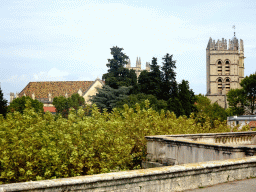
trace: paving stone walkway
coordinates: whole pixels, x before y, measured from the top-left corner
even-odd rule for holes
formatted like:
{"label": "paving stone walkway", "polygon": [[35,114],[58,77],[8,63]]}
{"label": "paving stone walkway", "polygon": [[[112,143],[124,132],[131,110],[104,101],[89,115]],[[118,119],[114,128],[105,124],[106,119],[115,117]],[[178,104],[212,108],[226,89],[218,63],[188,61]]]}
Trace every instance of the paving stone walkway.
{"label": "paving stone walkway", "polygon": [[248,179],[235,181],[226,183],[218,184],[213,186],[196,189],[191,190],[187,190],[184,192],[256,192],[256,178],[252,178],[254,179]]}

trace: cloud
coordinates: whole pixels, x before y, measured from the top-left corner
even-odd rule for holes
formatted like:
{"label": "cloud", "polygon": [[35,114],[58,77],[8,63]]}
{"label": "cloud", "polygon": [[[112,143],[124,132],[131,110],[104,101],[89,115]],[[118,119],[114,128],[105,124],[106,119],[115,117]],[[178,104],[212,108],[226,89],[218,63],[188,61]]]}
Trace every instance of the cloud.
{"label": "cloud", "polygon": [[50,69],[48,72],[42,71],[38,73],[34,74],[33,75],[33,79],[36,81],[49,81],[64,80],[64,77],[68,75],[69,75],[69,73],[65,71],[62,71],[56,68],[54,68]]}

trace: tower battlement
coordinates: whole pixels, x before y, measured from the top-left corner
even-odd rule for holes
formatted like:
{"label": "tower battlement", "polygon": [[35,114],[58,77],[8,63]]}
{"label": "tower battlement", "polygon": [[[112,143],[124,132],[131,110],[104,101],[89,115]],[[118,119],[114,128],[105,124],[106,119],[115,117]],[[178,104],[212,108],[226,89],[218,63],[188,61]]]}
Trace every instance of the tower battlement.
{"label": "tower battlement", "polygon": [[[131,63],[129,58],[128,60],[128,64],[124,67],[131,70],[132,69],[134,70],[137,76],[137,78],[138,78],[141,72],[142,71],[143,71],[141,68],[141,59],[140,57],[138,58],[137,56],[136,63],[136,67],[131,67]],[[150,71],[150,66],[149,64],[151,63],[147,62],[146,63],[146,69],[144,70]]]}
{"label": "tower battlement", "polygon": [[231,40],[230,38],[228,43],[227,45],[227,40],[223,38],[220,40],[218,39],[215,43],[215,40],[212,40],[211,36],[209,40],[208,43],[207,48],[205,49],[210,50],[223,50],[238,51],[243,52],[244,50],[243,40],[241,39],[240,38],[240,43],[238,43],[238,39],[234,36]]}

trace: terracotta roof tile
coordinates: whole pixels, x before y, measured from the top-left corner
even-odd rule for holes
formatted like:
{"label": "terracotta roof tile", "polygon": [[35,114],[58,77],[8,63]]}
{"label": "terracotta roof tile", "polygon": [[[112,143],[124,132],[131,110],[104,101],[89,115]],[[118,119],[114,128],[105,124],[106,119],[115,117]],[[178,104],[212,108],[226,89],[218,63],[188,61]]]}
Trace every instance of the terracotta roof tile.
{"label": "terracotta roof tile", "polygon": [[88,90],[88,88],[95,82],[93,81],[49,81],[47,82],[31,82],[18,94],[20,98],[21,97],[25,94],[24,93],[28,96],[32,97],[33,92],[35,94],[35,98],[48,98],[48,94],[50,93],[52,98],[56,97],[57,96],[65,96],[66,93],[70,96],[75,93],[77,93],[80,88],[83,94],[84,93]]}
{"label": "terracotta roof tile", "polygon": [[256,121],[250,121],[249,124],[250,127],[256,127]]}
{"label": "terracotta roof tile", "polygon": [[45,113],[47,111],[52,112],[56,112],[56,108],[54,107],[43,107]]}

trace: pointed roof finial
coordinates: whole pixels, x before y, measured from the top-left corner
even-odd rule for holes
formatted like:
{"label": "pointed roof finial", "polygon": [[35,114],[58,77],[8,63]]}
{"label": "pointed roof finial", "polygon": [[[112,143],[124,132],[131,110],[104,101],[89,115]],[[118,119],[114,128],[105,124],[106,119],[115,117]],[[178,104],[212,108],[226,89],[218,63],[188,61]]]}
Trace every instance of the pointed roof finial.
{"label": "pointed roof finial", "polygon": [[232,27],[234,30],[234,38],[235,36],[235,25],[232,26]]}

